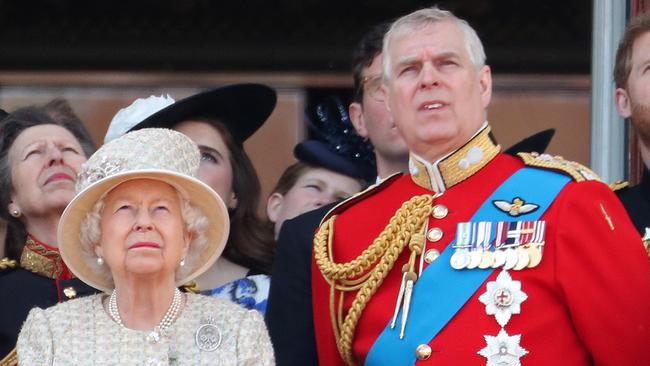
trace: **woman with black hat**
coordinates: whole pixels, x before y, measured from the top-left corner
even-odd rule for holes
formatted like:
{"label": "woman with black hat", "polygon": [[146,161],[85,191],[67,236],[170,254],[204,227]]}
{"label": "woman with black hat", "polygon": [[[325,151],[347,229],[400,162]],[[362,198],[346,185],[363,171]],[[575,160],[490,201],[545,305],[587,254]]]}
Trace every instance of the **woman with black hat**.
{"label": "woman with black hat", "polygon": [[215,264],[195,280],[194,286],[185,286],[191,290],[207,291],[243,280],[258,282],[256,297],[265,305],[268,292],[269,274],[273,252],[273,241],[257,214],[260,192],[259,180],[251,162],[242,145],[267,119],[275,107],[276,93],[269,87],[257,84],[237,84],[203,92],[175,102],[171,98],[153,97],[138,100],[117,114],[109,127],[105,141],[121,135],[128,131],[151,127],[172,128],[185,134],[198,144],[201,152],[201,161],[198,178],[207,184],[219,194],[228,208],[231,222],[230,235],[223,254]]}

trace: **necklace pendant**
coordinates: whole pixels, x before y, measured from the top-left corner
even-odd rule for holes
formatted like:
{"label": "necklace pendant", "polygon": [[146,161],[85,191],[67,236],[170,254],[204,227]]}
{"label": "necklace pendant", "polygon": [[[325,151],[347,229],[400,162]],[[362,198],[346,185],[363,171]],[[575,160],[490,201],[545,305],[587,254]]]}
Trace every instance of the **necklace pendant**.
{"label": "necklace pendant", "polygon": [[160,342],[161,338],[161,333],[159,327],[156,327],[149,333],[148,337],[148,341],[151,343],[155,343],[153,344]]}

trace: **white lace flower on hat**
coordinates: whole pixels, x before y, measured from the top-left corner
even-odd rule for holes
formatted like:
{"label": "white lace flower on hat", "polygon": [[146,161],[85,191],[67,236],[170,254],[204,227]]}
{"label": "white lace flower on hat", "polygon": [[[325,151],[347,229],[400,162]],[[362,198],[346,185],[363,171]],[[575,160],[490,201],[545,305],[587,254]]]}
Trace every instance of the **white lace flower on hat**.
{"label": "white lace flower on hat", "polygon": [[496,281],[491,281],[487,283],[487,291],[480,296],[479,300],[486,305],[486,313],[489,315],[494,315],[499,325],[503,327],[507,324],[510,319],[512,314],[519,314],[521,311],[521,303],[527,299],[527,295],[521,290],[521,281],[514,281],[505,269],[497,276]]}
{"label": "white lace flower on hat", "polygon": [[528,353],[527,350],[520,346],[521,334],[509,336],[506,331],[502,328],[496,337],[484,335],[487,345],[487,346],[479,351],[478,354],[488,359],[486,366],[521,366],[520,358]]}
{"label": "white lace flower on hat", "polygon": [[123,135],[136,125],[155,113],[174,103],[176,101],[168,95],[154,96],[153,95],[147,98],[141,98],[137,99],[130,105],[118,111],[111,121],[104,139],[104,144]]}

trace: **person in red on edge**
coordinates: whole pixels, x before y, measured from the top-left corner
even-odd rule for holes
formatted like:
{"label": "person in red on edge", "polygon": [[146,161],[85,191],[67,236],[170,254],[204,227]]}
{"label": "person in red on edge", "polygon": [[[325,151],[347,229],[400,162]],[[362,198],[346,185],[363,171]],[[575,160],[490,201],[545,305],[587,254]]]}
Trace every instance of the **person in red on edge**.
{"label": "person in red on edge", "polygon": [[545,154],[521,153],[511,156],[501,153],[491,133],[486,111],[491,98],[491,75],[480,40],[468,23],[437,7],[417,11],[396,20],[384,38],[383,59],[385,100],[410,151],[409,174],[395,177],[337,207],[326,216],[314,240],[314,260],[312,269],[313,305],[319,364],[324,365],[567,365],[650,365],[650,280],[650,266],[632,223],[615,195],[587,167]]}

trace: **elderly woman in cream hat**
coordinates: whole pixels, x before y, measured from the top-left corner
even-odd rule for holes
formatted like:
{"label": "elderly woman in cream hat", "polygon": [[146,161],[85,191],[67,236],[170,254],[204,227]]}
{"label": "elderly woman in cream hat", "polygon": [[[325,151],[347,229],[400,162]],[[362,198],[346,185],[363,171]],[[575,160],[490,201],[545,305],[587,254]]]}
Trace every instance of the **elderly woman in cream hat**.
{"label": "elderly woman in cream hat", "polygon": [[210,267],[223,251],[228,234],[228,214],[223,202],[213,190],[195,178],[200,159],[199,149],[191,140],[180,133],[165,129],[144,129],[123,136],[105,145],[92,156],[82,168],[77,184],[78,193],[64,212],[59,225],[58,235],[62,256],[75,276],[106,293],[72,301],[43,310],[36,308],[31,311],[18,338],[18,358],[21,365],[259,365],[274,364],[272,349],[261,315],[223,300],[178,292],[177,286],[191,280]]}

